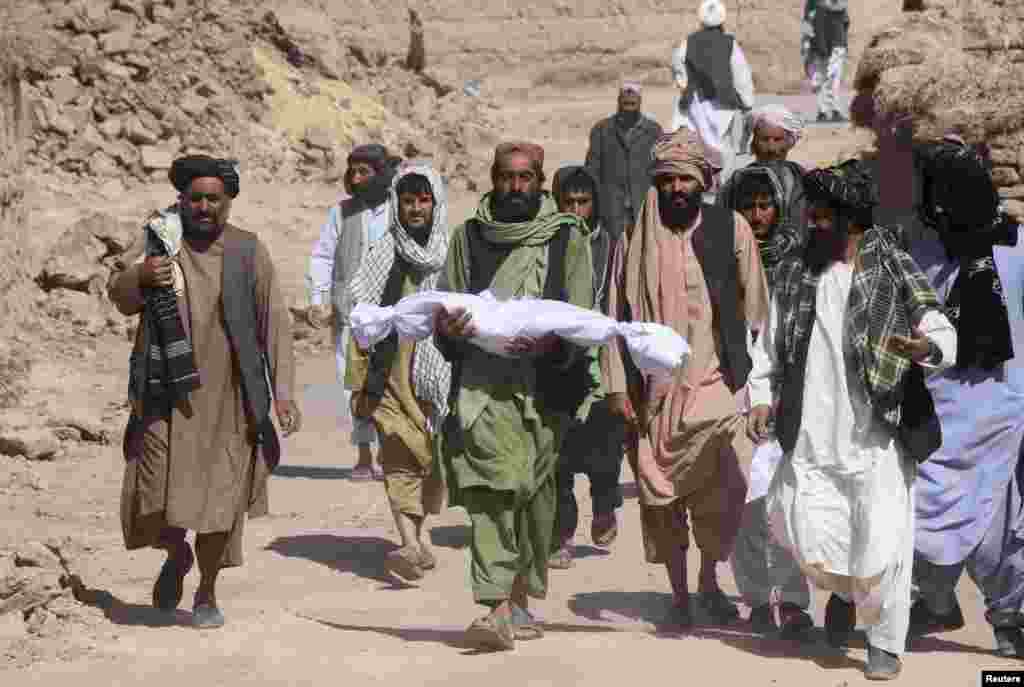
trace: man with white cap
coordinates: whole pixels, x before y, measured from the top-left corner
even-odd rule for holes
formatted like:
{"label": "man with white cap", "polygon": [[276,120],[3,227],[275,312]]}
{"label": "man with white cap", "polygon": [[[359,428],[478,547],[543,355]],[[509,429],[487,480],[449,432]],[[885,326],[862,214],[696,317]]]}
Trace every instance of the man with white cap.
{"label": "man with white cap", "polygon": [[674,52],[672,62],[673,77],[680,93],[675,102],[672,125],[673,131],[685,126],[698,134],[702,142],[721,163],[721,179],[727,179],[735,166],[735,158],[740,153],[745,135],[746,121],[744,114],[752,108],[754,101],[752,72],[743,52],[733,35],[724,32],[726,10],[722,0],[703,0],[698,11],[701,28],[684,39]]}

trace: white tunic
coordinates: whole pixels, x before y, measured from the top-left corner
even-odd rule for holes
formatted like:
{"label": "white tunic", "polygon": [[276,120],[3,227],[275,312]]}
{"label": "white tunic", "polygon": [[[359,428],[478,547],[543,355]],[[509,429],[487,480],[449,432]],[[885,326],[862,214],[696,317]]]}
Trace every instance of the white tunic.
{"label": "white tunic", "polygon": [[[843,323],[853,275],[852,265],[836,262],[823,273],[818,284],[814,323],[809,346],[801,426],[793,451],[782,459],[768,493],[767,505],[775,536],[792,551],[803,567],[815,569],[825,575],[813,575],[817,584],[831,587],[827,580],[833,576],[856,578],[867,588],[876,584],[888,567],[899,564],[913,531],[908,531],[908,513],[914,510],[909,491],[915,466],[905,464],[891,435],[877,421],[862,429],[855,427],[855,404],[867,404],[866,392],[859,380],[852,379],[844,358]],[[749,388],[752,406],[772,403],[771,374],[774,367],[778,304],[773,300],[767,330],[754,346]],[[955,360],[955,330],[938,310],[926,313],[919,324],[924,334],[934,341],[943,353],[943,366]]]}

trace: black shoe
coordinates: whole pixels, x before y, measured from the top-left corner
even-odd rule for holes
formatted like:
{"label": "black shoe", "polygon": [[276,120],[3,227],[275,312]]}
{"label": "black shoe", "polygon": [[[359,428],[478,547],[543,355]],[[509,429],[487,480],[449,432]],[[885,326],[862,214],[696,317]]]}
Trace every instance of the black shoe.
{"label": "black shoe", "polygon": [[749,616],[748,621],[750,623],[752,631],[765,634],[771,633],[776,630],[776,625],[770,604],[763,604],[752,609]]}
{"label": "black shoe", "polygon": [[848,646],[850,637],[856,625],[856,605],[845,601],[833,592],[827,603],[825,615],[825,627],[827,640],[829,644],[836,648],[844,648]]}
{"label": "black shoe", "polygon": [[814,625],[813,620],[805,610],[796,604],[789,602],[785,602],[780,605],[779,611],[780,619],[780,636],[784,638],[802,638]]}
{"label": "black shoe", "polygon": [[994,631],[996,642],[996,647],[995,652],[998,656],[1006,658],[1024,658],[1024,635],[1019,627],[996,627]]}
{"label": "black shoe", "polygon": [[868,644],[868,659],[867,666],[865,670],[865,678],[869,680],[882,681],[894,679],[899,676],[902,666],[902,662],[899,656]]}
{"label": "black shoe", "polygon": [[194,561],[194,556],[190,546],[184,542],[184,556],[180,560],[170,556],[164,563],[152,591],[152,602],[154,607],[166,611],[172,611],[177,608],[183,598],[183,585],[184,579],[193,567]]}
{"label": "black shoe", "polygon": [[697,599],[704,611],[708,613],[717,624],[726,625],[730,624],[739,619],[740,614],[738,608],[719,590],[709,592],[698,592]]}
{"label": "black shoe", "polygon": [[961,608],[957,602],[949,613],[940,615],[931,611],[923,600],[917,600],[910,610],[910,634],[919,636],[939,632],[953,631],[963,628],[965,623]]}

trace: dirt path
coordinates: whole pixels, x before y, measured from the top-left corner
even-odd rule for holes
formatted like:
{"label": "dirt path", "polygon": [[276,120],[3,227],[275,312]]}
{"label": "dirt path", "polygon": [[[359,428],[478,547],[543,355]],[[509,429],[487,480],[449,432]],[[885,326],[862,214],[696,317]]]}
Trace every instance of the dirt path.
{"label": "dirt path", "polygon": [[[468,584],[468,530],[462,510],[450,510],[430,525],[440,568],[415,588],[396,584],[383,569],[384,555],[396,547],[382,485],[352,483],[346,479],[354,457],[336,403],[338,391],[330,352],[303,359],[298,372],[305,421],[304,431],[285,443],[286,459],[272,481],[272,516],[249,522],[245,567],[224,572],[219,595],[229,624],[220,631],[201,633],[189,628],[185,609],[170,618],[149,607],[150,588],[163,556],[154,550],[128,553],[121,548],[117,518],[120,460],[116,446],[36,468],[50,486],[39,493],[24,492],[4,503],[6,539],[68,533],[86,542],[75,564],[90,591],[90,608],[79,612],[69,634],[0,646],[8,666],[25,665],[25,656],[37,652],[32,666],[0,675],[3,685],[64,685],[70,677],[91,685],[145,685],[149,687],[338,684],[349,686],[395,684],[505,687],[515,685],[624,685],[639,678],[751,685],[840,685],[860,683],[865,651],[860,645],[844,657],[827,650],[819,629],[812,643],[803,646],[748,634],[742,625],[727,629],[703,627],[685,638],[658,630],[671,595],[662,568],[643,563],[635,490],[628,469],[620,538],[610,553],[588,545],[590,504],[584,478],[577,483],[582,515],[573,570],[552,572],[551,597],[535,607],[550,629],[544,640],[520,644],[514,654],[476,655],[460,644],[461,631],[481,610],[472,604]],[[906,661],[904,684],[977,685],[981,668],[1018,667],[1022,663],[992,658],[980,595],[968,582],[960,590],[969,628],[922,642]],[[541,98],[508,107],[515,134],[543,140],[549,151],[548,169],[583,156],[588,126],[609,110],[607,94],[583,94],[567,98]],[[330,189],[300,189],[238,208],[251,226],[293,204],[308,209],[298,222],[279,214],[267,235],[293,301],[301,302],[301,272]],[[795,157],[811,163],[857,143],[843,127],[813,127]],[[453,199],[453,220],[466,216],[476,201],[468,196]],[[118,396],[123,379],[107,378],[107,395]],[[666,91],[647,94],[654,109],[663,107]],[[814,616],[821,625],[825,597],[816,595]],[[70,392],[86,400],[88,379],[83,379]],[[189,608],[196,576],[187,581],[184,609]],[[722,566],[725,589],[736,593],[727,566]],[[690,560],[694,579],[698,560]]]}

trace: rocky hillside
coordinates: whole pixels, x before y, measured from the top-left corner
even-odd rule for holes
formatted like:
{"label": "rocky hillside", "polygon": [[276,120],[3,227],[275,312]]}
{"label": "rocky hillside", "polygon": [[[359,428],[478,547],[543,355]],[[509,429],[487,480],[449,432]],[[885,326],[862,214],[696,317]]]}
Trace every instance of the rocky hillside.
{"label": "rocky hillside", "polygon": [[465,178],[473,163],[467,146],[499,127],[493,106],[429,76],[404,70],[402,61],[366,42],[292,34],[263,3],[250,0],[72,0],[41,3],[32,29],[44,47],[32,54],[24,90],[34,130],[28,159],[36,167],[72,177],[149,179],[163,176],[174,155],[201,150],[235,155],[251,177],[284,181],[312,177],[337,177],[344,154],[355,142],[380,139],[408,155],[431,155],[450,178]]}

